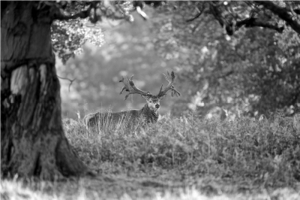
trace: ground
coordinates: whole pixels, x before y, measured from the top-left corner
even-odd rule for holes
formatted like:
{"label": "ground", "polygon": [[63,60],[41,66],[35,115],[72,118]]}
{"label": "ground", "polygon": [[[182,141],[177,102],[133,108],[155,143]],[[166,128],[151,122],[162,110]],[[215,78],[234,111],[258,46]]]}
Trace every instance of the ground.
{"label": "ground", "polygon": [[65,119],[64,124],[66,135],[83,161],[98,172],[98,176],[92,177],[88,176],[51,182],[43,182],[32,180],[21,181],[16,176],[14,180],[3,180],[0,187],[1,199],[202,199],[300,199],[299,164],[300,146],[296,139],[300,136],[293,118],[278,116],[271,120],[264,120],[260,121],[248,118],[238,119],[234,122],[226,121],[203,121],[192,116],[187,116],[182,118],[172,119],[167,119],[152,126],[145,130],[140,130],[135,133],[126,133],[121,131],[105,130],[94,133],[88,132],[81,123],[70,119]]}

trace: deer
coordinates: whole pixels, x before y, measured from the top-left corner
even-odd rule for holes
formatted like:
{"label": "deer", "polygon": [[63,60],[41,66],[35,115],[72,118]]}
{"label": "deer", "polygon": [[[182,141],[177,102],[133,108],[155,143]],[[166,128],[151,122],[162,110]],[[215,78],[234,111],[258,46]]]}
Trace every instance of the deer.
{"label": "deer", "polygon": [[147,91],[143,91],[136,86],[133,80],[133,76],[125,78],[123,76],[119,82],[123,83],[124,85],[120,93],[127,92],[125,96],[125,101],[131,95],[136,94],[140,95],[146,100],[146,104],[139,110],[130,110],[119,112],[98,112],[89,114],[85,116],[83,120],[87,129],[94,128],[101,128],[111,126],[115,128],[118,126],[124,125],[127,130],[129,129],[131,130],[135,129],[140,126],[143,127],[147,126],[149,124],[157,122],[159,116],[158,111],[160,107],[160,102],[163,97],[171,90],[171,96],[180,96],[180,93],[175,89],[174,85],[175,77],[175,73],[172,71],[171,73],[163,74],[165,78],[168,82],[168,85],[164,88],[161,86],[159,91],[157,95],[154,95]]}

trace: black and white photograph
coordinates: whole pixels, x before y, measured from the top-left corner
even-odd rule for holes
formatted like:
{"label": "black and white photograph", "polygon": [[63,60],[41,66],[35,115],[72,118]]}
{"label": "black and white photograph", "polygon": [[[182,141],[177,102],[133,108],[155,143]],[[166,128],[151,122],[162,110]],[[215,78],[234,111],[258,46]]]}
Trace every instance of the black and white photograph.
{"label": "black and white photograph", "polygon": [[1,125],[0,200],[7,200],[300,200],[300,1],[274,0],[255,1],[219,0],[210,1],[172,0],[151,1],[135,0],[75,0],[1,1]]}

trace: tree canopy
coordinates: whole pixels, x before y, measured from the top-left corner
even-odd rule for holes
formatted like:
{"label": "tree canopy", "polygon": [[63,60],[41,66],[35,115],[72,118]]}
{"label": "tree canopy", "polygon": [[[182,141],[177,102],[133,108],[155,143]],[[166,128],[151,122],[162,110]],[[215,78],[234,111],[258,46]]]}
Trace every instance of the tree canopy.
{"label": "tree canopy", "polygon": [[[124,19],[128,21],[133,21],[132,12],[137,11],[144,20],[149,19],[147,12],[142,10],[148,5],[154,7],[159,16],[152,18],[158,25],[157,30],[161,30],[156,41],[156,49],[167,59],[180,57],[179,62],[183,70],[182,76],[197,83],[192,96],[197,99],[194,92],[200,91],[208,80],[209,86],[200,96],[208,102],[232,107],[247,102],[251,104],[247,109],[250,113],[258,112],[265,114],[279,108],[289,109],[292,105],[293,111],[297,110],[299,98],[298,74],[299,36],[299,25],[300,3],[293,1],[288,2],[282,1],[221,1],[117,1],[111,2],[107,1],[97,2],[69,3],[65,2],[59,9],[70,12],[68,14],[56,13],[59,20],[71,20],[71,23],[61,21],[53,24],[53,34],[54,48],[65,61],[79,51],[85,41],[89,40],[98,45],[103,43],[101,29],[92,27],[91,23],[102,21],[106,17],[113,19]],[[186,52],[182,51],[182,46],[188,53],[188,57],[184,56]],[[69,43],[61,45],[68,37]],[[89,21],[80,19],[89,16]],[[64,34],[56,34],[57,30]],[[265,46],[259,45],[263,43],[269,44]],[[203,58],[199,62],[199,55]],[[190,67],[194,68],[191,73]]]}
{"label": "tree canopy", "polygon": [[299,17],[300,13],[300,3],[295,1],[237,1],[227,1],[223,0],[215,1],[126,1],[113,1],[103,0],[105,1],[59,2],[40,2],[38,7],[42,8],[46,6],[51,6],[51,14],[56,21],[55,21],[52,27],[52,37],[55,52],[58,52],[61,57],[65,56],[64,61],[77,52],[82,50],[80,48],[84,42],[88,40],[99,46],[103,42],[100,29],[92,25],[98,21],[102,21],[106,18],[113,20],[122,20],[133,21],[132,12],[137,11],[144,20],[148,19],[147,13],[142,10],[146,5],[151,6],[165,13],[176,13],[182,16],[187,24],[192,23],[195,31],[197,28],[197,24],[192,22],[203,16],[211,15],[230,36],[243,27],[248,28],[259,27],[273,30],[279,33],[285,33],[291,28],[295,35],[300,35],[300,29]]}
{"label": "tree canopy", "polygon": [[[300,40],[296,25],[291,25],[287,18],[282,18],[282,13],[276,13],[283,10],[294,20],[295,24],[299,24],[299,2],[284,3],[271,1],[261,2],[213,1],[215,2],[174,2],[162,8],[156,18],[158,34],[156,41],[156,48],[166,59],[177,59],[181,70],[182,79],[188,81],[186,90],[191,99],[188,101],[194,101],[200,110],[212,106],[221,106],[236,113],[236,109],[240,109],[249,114],[262,114],[269,115],[278,109],[282,109],[290,113],[295,113],[299,108],[299,74]],[[273,9],[274,7],[283,9]]]}

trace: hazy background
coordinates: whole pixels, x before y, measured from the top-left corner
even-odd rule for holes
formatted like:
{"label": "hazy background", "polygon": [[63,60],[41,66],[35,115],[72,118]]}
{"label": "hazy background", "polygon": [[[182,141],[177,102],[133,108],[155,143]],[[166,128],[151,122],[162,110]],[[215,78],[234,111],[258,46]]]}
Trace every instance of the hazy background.
{"label": "hazy background", "polygon": [[178,116],[186,111],[193,111],[202,116],[211,109],[215,107],[221,107],[227,110],[229,114],[241,114],[255,116],[262,114],[269,116],[280,110],[287,114],[293,114],[299,111],[300,103],[300,40],[296,33],[287,26],[282,33],[263,28],[242,28],[230,37],[211,15],[204,15],[190,23],[185,20],[191,17],[191,12],[194,8],[187,4],[181,4],[182,8],[175,11],[145,9],[150,19],[146,21],[138,16],[134,16],[136,20],[132,23],[113,21],[103,21],[95,26],[102,31],[103,36],[99,37],[99,41],[104,43],[101,47],[97,47],[88,42],[84,45],[82,54],[68,60],[65,67],[61,62],[57,62],[58,76],[70,79],[75,79],[69,90],[69,81],[60,78],[63,115],[65,117],[77,118],[78,110],[82,115],[100,110],[120,111],[127,109],[141,109],[146,102],[140,95],[132,95],[125,101],[125,95],[119,94],[123,86],[119,81],[121,77],[134,75],[135,84],[142,89],[157,94],[162,83],[167,84],[162,74],[173,69],[178,76],[175,85],[182,95],[178,98],[173,98],[169,95],[162,100],[161,114],[171,113],[172,116]]}
{"label": "hazy background", "polygon": [[[96,111],[100,109],[115,111],[120,111],[126,109],[141,109],[146,101],[139,95],[132,95],[125,101],[125,94],[120,95],[123,84],[119,83],[121,76],[129,76],[134,75],[134,81],[138,87],[142,88],[155,94],[159,91],[161,84],[167,85],[167,83],[162,74],[172,70],[176,67],[174,62],[166,60],[156,53],[154,47],[153,38],[156,34],[151,32],[152,24],[150,20],[146,22],[138,16],[136,19],[132,24],[126,23],[119,25],[104,22],[100,25],[104,35],[104,44],[100,47],[87,43],[84,47],[84,51],[82,54],[70,59],[65,66],[59,61],[57,62],[58,74],[61,77],[65,77],[71,79],[77,78],[69,88],[70,81],[64,79],[60,79],[61,85],[61,89],[63,116],[66,117],[77,118],[76,112],[78,111],[82,114]],[[164,113],[168,111],[172,103],[173,99],[168,95],[161,103],[162,105],[161,112]]]}

